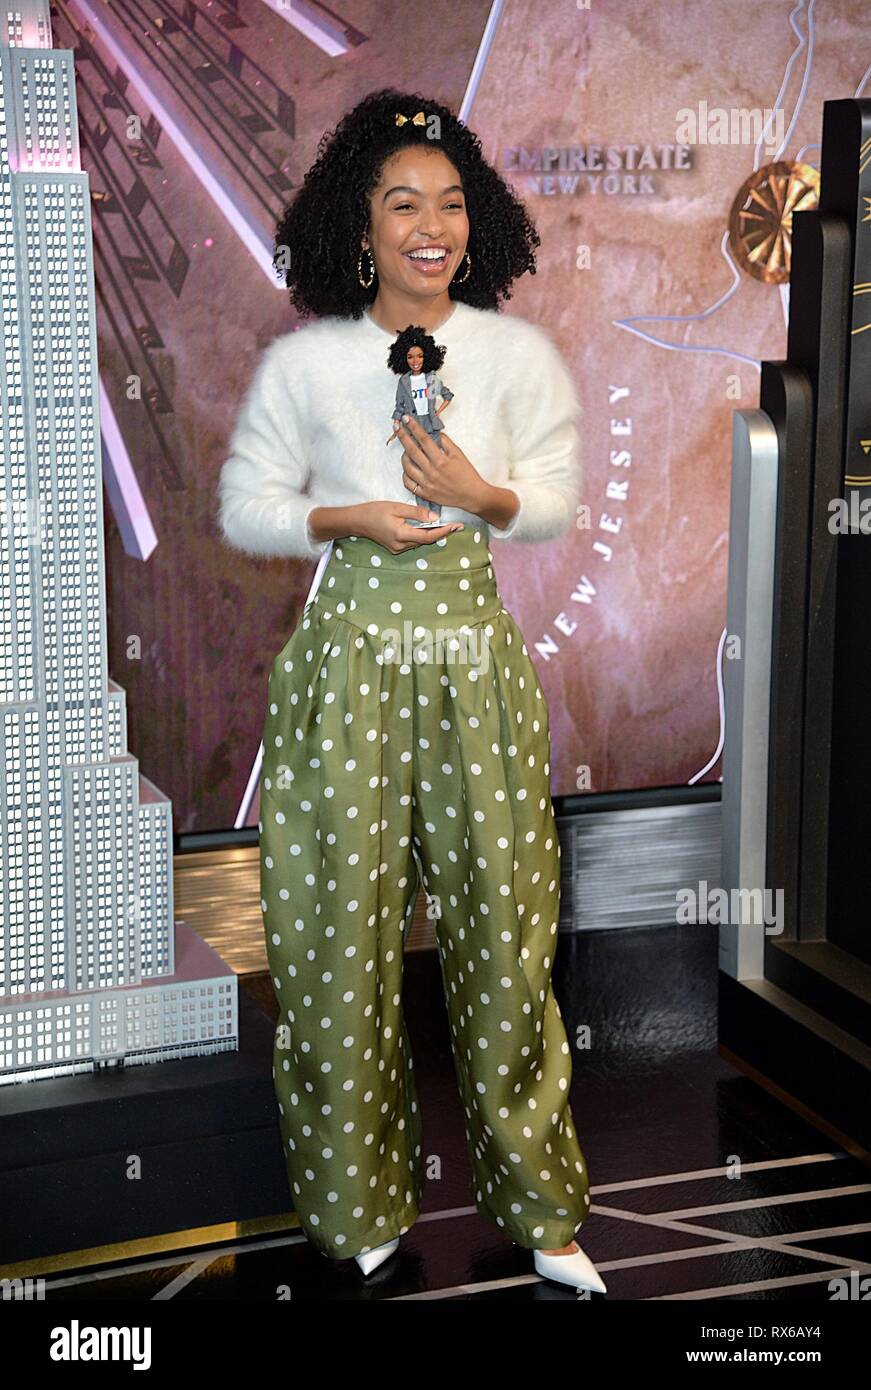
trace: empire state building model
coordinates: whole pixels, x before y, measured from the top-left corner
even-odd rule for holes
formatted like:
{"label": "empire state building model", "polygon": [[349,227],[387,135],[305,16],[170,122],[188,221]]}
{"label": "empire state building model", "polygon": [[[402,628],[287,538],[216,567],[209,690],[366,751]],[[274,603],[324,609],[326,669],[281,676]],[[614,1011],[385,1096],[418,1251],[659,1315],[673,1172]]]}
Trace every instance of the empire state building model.
{"label": "empire state building model", "polygon": [[0,18],[0,653],[0,1085],[121,1064],[141,1064],[238,1048],[236,976],[207,944],[173,916],[171,803],[144,775],[126,747],[125,692],[108,678],[97,346],[88,176],[80,168],[73,52],[53,49],[48,0],[18,0]]}

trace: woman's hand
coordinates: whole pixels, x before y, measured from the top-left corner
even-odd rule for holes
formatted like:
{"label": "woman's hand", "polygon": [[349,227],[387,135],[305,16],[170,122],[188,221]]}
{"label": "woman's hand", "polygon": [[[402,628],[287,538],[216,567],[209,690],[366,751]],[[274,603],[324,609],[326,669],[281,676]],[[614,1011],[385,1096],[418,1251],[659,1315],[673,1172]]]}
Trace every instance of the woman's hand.
{"label": "woman's hand", "polygon": [[426,530],[408,525],[408,519],[436,520],[436,514],[419,506],[384,500],[358,504],[353,507],[353,535],[362,535],[382,546],[394,554],[423,545],[430,545],[455,531],[463,529],[463,522],[453,522]]}
{"label": "woman's hand", "polygon": [[409,416],[399,421],[399,436],[404,446],[402,458],[404,486],[415,495],[434,503],[456,507],[478,516],[489,486],[463,452],[447,435],[444,429],[438,432],[442,448],[418,421]]}

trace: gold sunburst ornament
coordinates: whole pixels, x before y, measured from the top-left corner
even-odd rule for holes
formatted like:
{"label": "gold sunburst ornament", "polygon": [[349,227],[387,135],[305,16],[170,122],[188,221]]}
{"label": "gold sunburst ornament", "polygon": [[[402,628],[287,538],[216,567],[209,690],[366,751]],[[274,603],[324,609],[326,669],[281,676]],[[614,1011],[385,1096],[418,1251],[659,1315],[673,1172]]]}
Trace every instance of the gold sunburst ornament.
{"label": "gold sunburst ornament", "polygon": [[787,283],[790,277],[793,212],[816,209],[819,198],[820,174],[810,164],[782,161],[760,167],[743,183],[734,200],[729,214],[729,245],[735,260],[746,273],[766,283]]}

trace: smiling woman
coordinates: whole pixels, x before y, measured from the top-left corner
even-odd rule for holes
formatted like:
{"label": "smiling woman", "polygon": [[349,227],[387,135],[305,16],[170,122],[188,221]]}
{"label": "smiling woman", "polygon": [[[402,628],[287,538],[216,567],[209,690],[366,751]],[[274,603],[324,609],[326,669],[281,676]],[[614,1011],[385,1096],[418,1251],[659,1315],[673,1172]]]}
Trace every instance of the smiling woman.
{"label": "smiling woman", "polygon": [[[442,295],[451,283],[451,297],[477,307],[494,309],[511,294],[512,281],[534,269],[539,237],[525,208],[502,177],[484,160],[479,138],[446,107],[418,95],[384,89],[365,98],[322,138],[317,158],[276,228],[275,263],[300,314],[358,316],[379,298],[386,278],[393,278],[387,257],[405,256],[403,272],[416,277],[403,282],[408,286],[424,281]],[[383,238],[384,263],[380,262],[378,243]],[[402,152],[411,157],[406,160],[391,159]],[[423,156],[437,154],[435,163]]]}
{"label": "smiling woman", "polygon": [[[270,672],[260,791],[261,906],[279,1014],[273,1070],[286,1163],[300,1223],[312,1244],[332,1259],[354,1256],[365,1274],[390,1257],[419,1212],[423,1180],[420,1118],[402,1006],[403,946],[419,879],[433,908],[479,1211],[533,1255],[538,1272],[565,1284],[605,1291],[594,1267],[572,1237],[590,1212],[589,1179],[570,1108],[571,1054],[550,979],[560,912],[560,850],[551,801],[548,711],[529,651],[497,588],[488,536],[534,540],[563,535],[574,521],[580,483],[578,399],[568,369],[544,329],[498,311],[517,275],[533,271],[537,235],[516,196],[482,157],[478,139],[444,107],[389,90],[362,101],[328,138],[276,232],[276,258],[298,310],[321,320],[280,338],[265,352],[239,416],[222,474],[221,526],[229,542],[254,554],[315,554],[332,547],[319,587]],[[431,660],[419,650],[423,633],[445,629],[481,637],[482,658],[452,660],[456,640]],[[442,524],[423,530],[416,495],[439,505]],[[403,451],[401,470],[383,432],[392,409]],[[401,626],[416,649],[392,660],[393,637]],[[432,405],[437,395],[452,405],[450,439]],[[387,364],[404,373],[401,405]]]}
{"label": "smiling woman", "polygon": [[[512,281],[525,272],[534,273],[538,236],[522,203],[482,156],[479,138],[443,106],[387,89],[363,100],[322,143],[319,156],[276,230],[276,266],[281,267],[293,302],[302,313],[358,319],[363,314],[392,334],[413,323],[432,333],[446,321],[458,302],[492,311],[511,295]],[[422,493],[438,506],[428,520],[445,520],[444,527],[432,527],[430,541],[448,536],[448,509],[454,522],[473,515],[507,538],[531,521],[535,504],[523,498],[520,488],[506,487],[503,469],[478,470],[454,440],[444,436],[442,452],[452,455],[434,490]],[[421,543],[420,527],[408,524],[415,513],[384,502],[372,503],[364,516],[349,517],[345,506],[316,506],[306,512],[305,537],[310,548],[348,535],[355,526],[392,551]],[[425,465],[425,459],[407,432],[401,432],[406,486],[424,482],[408,464]],[[576,482],[571,450],[563,458],[568,483]],[[565,508],[554,498],[552,515],[565,530]],[[406,117],[407,107],[417,105],[415,116]]]}
{"label": "smiling woman", "polygon": [[386,157],[378,179],[371,190],[367,225],[361,236],[361,249],[373,259],[378,287],[374,301],[376,322],[403,312],[413,303],[419,306],[425,295],[425,318],[443,318],[452,307],[448,287],[463,262],[471,266],[469,218],[465,193],[457,170],[441,148],[414,145]]}

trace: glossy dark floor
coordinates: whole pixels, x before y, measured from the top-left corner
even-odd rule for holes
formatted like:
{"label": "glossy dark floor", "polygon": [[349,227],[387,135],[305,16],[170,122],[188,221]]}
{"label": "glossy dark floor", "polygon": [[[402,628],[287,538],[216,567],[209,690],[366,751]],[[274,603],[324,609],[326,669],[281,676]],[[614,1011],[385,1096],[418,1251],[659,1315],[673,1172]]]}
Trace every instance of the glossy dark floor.
{"label": "glossy dark floor", "polygon": [[[830,1282],[871,1266],[871,1172],[720,1059],[716,1049],[717,928],[713,925],[561,936],[553,979],[570,1040],[589,1024],[589,1050],[574,1049],[573,1111],[591,1176],[593,1208],[580,1234],[582,1245],[608,1285],[607,1299],[780,1299],[828,1302],[834,1297]],[[300,1232],[288,1232],[47,1278],[47,1299],[210,1300],[366,1300],[377,1299],[576,1300],[577,1292],[537,1277],[530,1252],[517,1248],[473,1207],[462,1112],[456,1088],[437,958],[433,952],[410,952],[406,958],[405,1009],[412,1042],[431,1176],[420,1220],[402,1240],[399,1252],[366,1280],[352,1260],[334,1264],[312,1249]]]}

